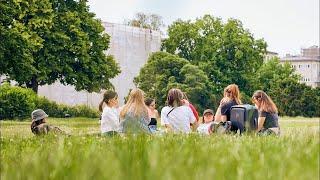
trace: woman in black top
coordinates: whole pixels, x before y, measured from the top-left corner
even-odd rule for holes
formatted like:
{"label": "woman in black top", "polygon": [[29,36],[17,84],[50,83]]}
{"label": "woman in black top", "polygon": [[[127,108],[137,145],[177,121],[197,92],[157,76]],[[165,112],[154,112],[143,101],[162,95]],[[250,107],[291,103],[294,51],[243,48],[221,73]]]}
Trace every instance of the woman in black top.
{"label": "woman in black top", "polygon": [[157,119],[159,116],[159,114],[157,110],[156,111],[156,106],[155,99],[150,98],[146,98],[145,100],[145,104],[148,108],[148,113],[151,119],[150,124],[149,122],[149,127],[151,131],[153,131],[157,130]]}
{"label": "woman in black top", "polygon": [[230,121],[230,111],[232,106],[241,104],[240,96],[240,92],[238,86],[235,84],[230,84],[232,85],[228,85],[224,90],[224,97],[220,102],[220,104],[217,110],[215,117],[215,122],[223,122]]}
{"label": "woman in black top", "polygon": [[257,132],[261,135],[268,135],[272,134],[279,135],[280,133],[280,129],[278,121],[278,111],[276,106],[270,97],[264,92],[260,90],[258,90],[253,94],[252,99],[253,103],[255,104],[259,111],[258,126]]}

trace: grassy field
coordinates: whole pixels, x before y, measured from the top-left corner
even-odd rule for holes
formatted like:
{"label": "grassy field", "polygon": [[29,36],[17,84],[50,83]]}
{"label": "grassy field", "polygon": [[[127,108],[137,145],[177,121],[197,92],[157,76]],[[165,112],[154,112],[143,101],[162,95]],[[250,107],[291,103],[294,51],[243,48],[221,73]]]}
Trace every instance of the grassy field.
{"label": "grassy field", "polygon": [[186,135],[144,136],[107,138],[99,136],[99,121],[92,119],[79,118],[69,119],[49,119],[50,124],[57,125],[72,136],[53,136],[37,137],[33,136],[30,130],[30,122],[1,121],[1,166],[1,179],[80,179],[205,179],[301,179],[305,180],[314,179],[319,180],[320,143],[319,138],[319,118],[291,118],[283,117],[280,122],[282,133],[281,137],[259,137],[246,135],[241,137],[229,135],[211,136],[200,136],[196,134]]}

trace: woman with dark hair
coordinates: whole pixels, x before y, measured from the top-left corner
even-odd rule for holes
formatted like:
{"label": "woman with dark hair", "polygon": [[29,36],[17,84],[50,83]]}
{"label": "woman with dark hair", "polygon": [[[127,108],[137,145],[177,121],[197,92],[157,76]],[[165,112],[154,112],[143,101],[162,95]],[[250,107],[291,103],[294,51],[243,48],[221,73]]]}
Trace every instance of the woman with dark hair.
{"label": "woman with dark hair", "polygon": [[99,111],[102,112],[101,119],[101,132],[103,135],[112,136],[117,134],[119,130],[119,124],[120,126],[119,117],[118,101],[118,97],[117,93],[111,90],[108,90],[104,93],[103,98],[99,105]]}
{"label": "woman with dark hair", "polygon": [[156,131],[157,129],[157,119],[159,116],[159,114],[156,108],[156,106],[155,99],[150,98],[146,98],[145,100],[145,104],[148,108],[148,112],[149,116],[151,119],[150,124],[149,122],[149,127],[151,131]]}
{"label": "woman with dark hair", "polygon": [[42,135],[47,134],[50,132],[52,132],[56,134],[65,134],[65,132],[58,128],[58,127],[47,124],[46,119],[49,116],[41,109],[36,109],[38,110],[34,110],[31,115],[32,119],[31,128],[32,133],[36,135]]}
{"label": "woman with dark hair", "polygon": [[193,113],[189,107],[184,105],[184,96],[181,90],[179,89],[170,89],[168,93],[167,100],[167,106],[163,107],[161,111],[161,124],[165,126],[167,130],[167,131],[171,131],[175,133],[190,133],[191,131],[191,125],[193,128],[193,130],[195,130],[197,125],[196,119],[193,114]]}
{"label": "woman with dark hair", "polygon": [[253,103],[255,104],[258,109],[259,113],[258,123],[258,127],[257,131],[259,135],[271,135],[269,134],[279,135],[280,133],[280,129],[278,121],[278,110],[276,106],[272,100],[264,91],[258,90],[253,94],[252,99]]}

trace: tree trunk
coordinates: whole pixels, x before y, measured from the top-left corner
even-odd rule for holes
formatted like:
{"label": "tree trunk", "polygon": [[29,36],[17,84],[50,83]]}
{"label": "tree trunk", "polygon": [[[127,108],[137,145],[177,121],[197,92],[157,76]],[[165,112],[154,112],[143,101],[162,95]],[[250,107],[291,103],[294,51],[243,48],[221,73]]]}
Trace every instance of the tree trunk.
{"label": "tree trunk", "polygon": [[35,93],[38,93],[38,85],[39,87],[38,83],[37,78],[36,76],[33,76],[31,80],[27,85],[27,87],[32,89]]}

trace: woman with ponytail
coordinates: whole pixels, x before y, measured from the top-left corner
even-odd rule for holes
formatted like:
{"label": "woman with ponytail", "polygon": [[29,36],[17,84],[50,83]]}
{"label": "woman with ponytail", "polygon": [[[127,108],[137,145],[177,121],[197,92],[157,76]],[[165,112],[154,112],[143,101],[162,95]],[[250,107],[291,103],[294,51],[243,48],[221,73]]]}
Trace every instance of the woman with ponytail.
{"label": "woman with ponytail", "polygon": [[252,99],[253,103],[255,104],[258,109],[259,113],[258,123],[258,127],[257,132],[258,130],[259,135],[268,135],[272,134],[279,135],[280,133],[280,129],[278,121],[278,110],[276,106],[272,100],[264,91],[258,90],[253,94]]}
{"label": "woman with ponytail", "polygon": [[116,92],[109,90],[108,90],[104,93],[103,98],[99,105],[99,111],[102,112],[101,119],[101,132],[103,135],[112,136],[117,134],[119,130],[119,124],[120,126],[119,117],[118,100],[118,96]]}

